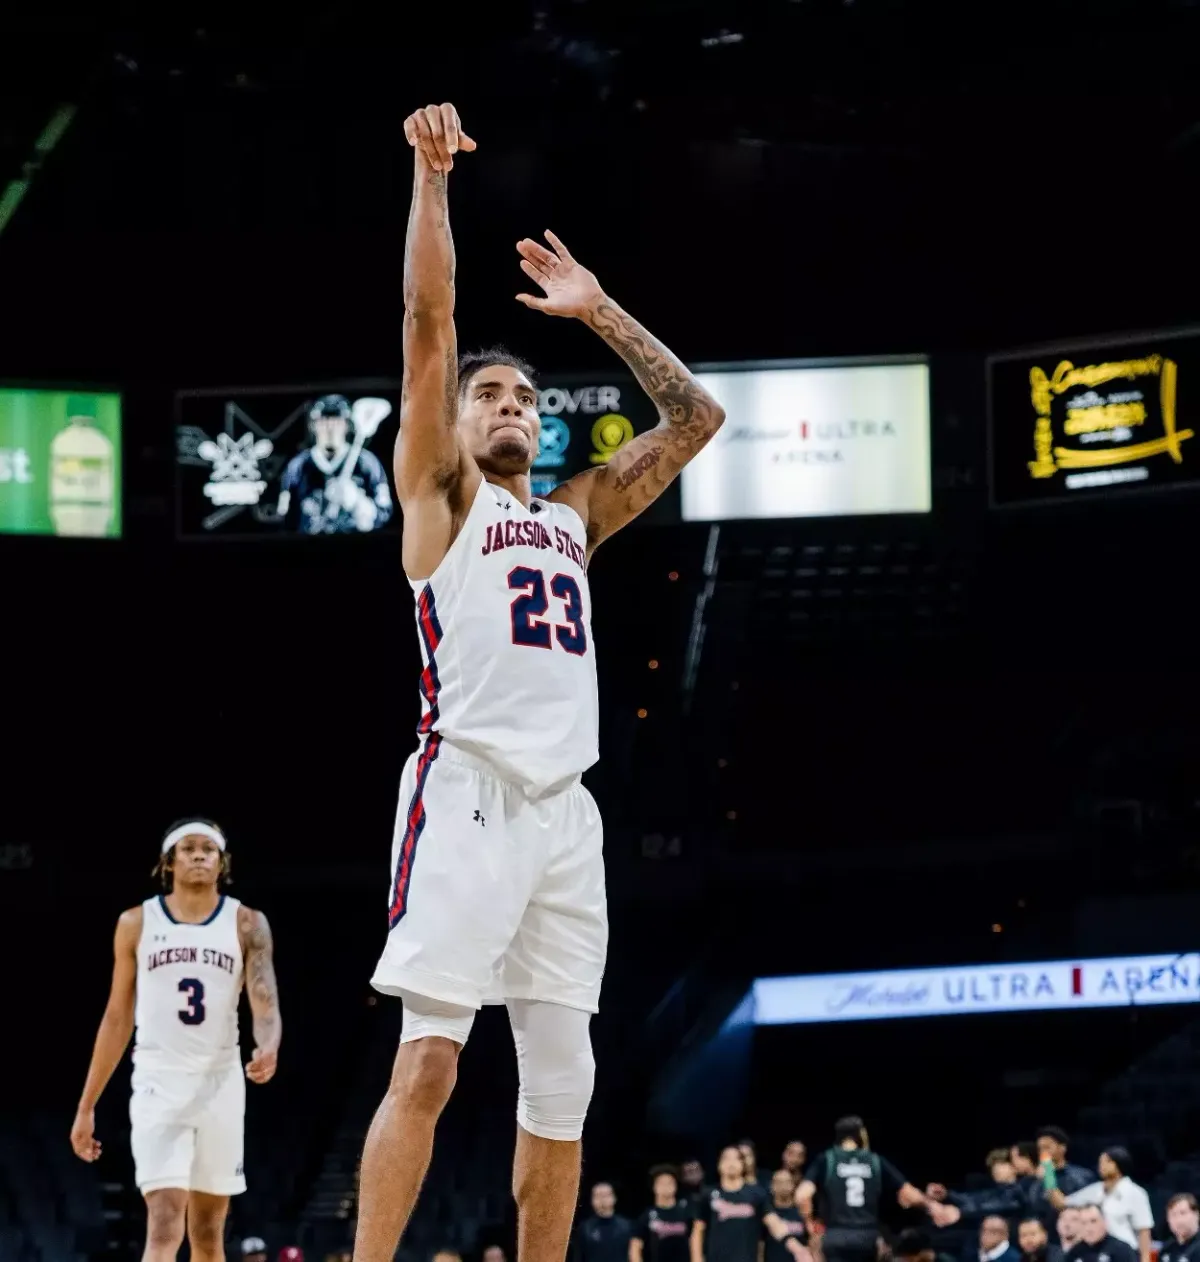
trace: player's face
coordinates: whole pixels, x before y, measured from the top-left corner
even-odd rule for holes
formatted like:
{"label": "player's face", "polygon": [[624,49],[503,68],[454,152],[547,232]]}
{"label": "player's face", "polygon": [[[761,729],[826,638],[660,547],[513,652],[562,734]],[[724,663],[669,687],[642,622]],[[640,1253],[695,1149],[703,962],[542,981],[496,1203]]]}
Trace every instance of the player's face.
{"label": "player's face", "polygon": [[484,470],[506,475],[528,472],[537,454],[540,429],[540,422],[537,411],[537,392],[524,374],[508,365],[484,366],[474,374],[462,392],[460,401],[459,422],[469,452]]}
{"label": "player's face", "polygon": [[331,454],[341,451],[347,444],[348,425],[343,417],[332,417],[319,417],[314,422],[314,440],[316,446]]}
{"label": "player's face", "polygon": [[787,1144],[783,1153],[782,1163],[784,1167],[790,1170],[798,1170],[803,1167],[806,1156],[806,1150],[804,1144],[798,1141],[792,1141]]}
{"label": "player's face", "polygon": [[703,1169],[698,1161],[686,1161],[681,1168],[681,1179],[686,1186],[693,1187],[699,1187],[703,1182]]}
{"label": "player's face", "polygon": [[220,874],[221,862],[221,851],[211,839],[203,836],[187,836],[180,840],[174,848],[173,867],[174,884],[196,889],[216,885]]}
{"label": "player's face", "polygon": [[1079,1238],[1081,1229],[1079,1212],[1076,1208],[1068,1207],[1060,1212],[1057,1221],[1057,1231],[1061,1240],[1068,1241],[1074,1241]]}
{"label": "player's face", "polygon": [[1189,1239],[1200,1231],[1200,1213],[1183,1200],[1172,1205],[1167,1212],[1167,1220],[1169,1228],[1173,1234],[1182,1239]]}
{"label": "player's face", "polygon": [[1018,1231],[1018,1240],[1021,1251],[1027,1254],[1031,1254],[1048,1242],[1045,1230],[1040,1223],[1033,1221],[1025,1221],[1020,1223]]}
{"label": "player's face", "polygon": [[738,1147],[733,1146],[725,1148],[721,1153],[718,1164],[718,1172],[721,1178],[730,1180],[744,1177],[744,1163],[741,1151]]}
{"label": "player's face", "polygon": [[790,1203],[794,1196],[796,1184],[792,1175],[786,1170],[779,1170],[772,1176],[771,1187],[772,1193],[777,1203],[782,1204]]}

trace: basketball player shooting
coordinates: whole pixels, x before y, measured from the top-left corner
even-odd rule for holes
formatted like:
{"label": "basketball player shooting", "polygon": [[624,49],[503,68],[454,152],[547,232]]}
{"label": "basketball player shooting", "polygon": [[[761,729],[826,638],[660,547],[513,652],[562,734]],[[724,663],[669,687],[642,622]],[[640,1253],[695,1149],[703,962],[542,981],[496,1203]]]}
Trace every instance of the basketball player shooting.
{"label": "basketball player shooting", "polygon": [[403,564],[414,593],[422,654],[420,744],[403,771],[389,887],[389,936],[372,985],[403,1000],[403,1030],[391,1082],[368,1133],[361,1171],[355,1262],[391,1262],[430,1161],[435,1124],[455,1084],[459,1054],[482,1002],[506,1003],[516,1045],[519,1081],[514,1172],[519,1262],[563,1262],[578,1191],[582,1129],[594,1082],[589,1020],[596,1010],[608,941],[600,817],[579,776],[597,760],[598,701],[587,566],[596,547],[655,500],[720,427],[724,413],[681,362],[605,294],[594,276],[548,231],[549,249],[527,238],[517,244],[521,269],[542,291],[517,300],[547,315],[578,319],[602,337],[626,362],[657,407],[661,423],[617,451],[608,463],[570,479],[544,500],[531,498],[530,470],[538,449],[537,393],[530,367],[502,350],[458,357],[454,319],[455,260],[448,215],[448,181],[456,159],[477,149],[449,104],[418,110],[404,124],[416,167],[405,254],[404,379],[394,474],[404,513]]}
{"label": "basketball player shooting", "polygon": [[163,839],[156,872],[164,892],[121,914],[116,927],[112,986],[70,1136],[75,1153],[89,1163],[100,1157],[93,1113],[136,1028],[130,1119],[136,1182],[145,1199],[148,1219],[144,1262],[173,1262],[187,1230],[193,1262],[224,1262],[224,1227],[231,1196],[246,1190],[243,1168],[245,1087],[238,1047],[238,1003],[244,979],[250,1003],[256,1047],[244,1077],[265,1084],[273,1075],[282,1034],[270,929],[265,916],[221,892],[229,880],[230,858],[224,833],[211,821],[195,819],[172,826]]}

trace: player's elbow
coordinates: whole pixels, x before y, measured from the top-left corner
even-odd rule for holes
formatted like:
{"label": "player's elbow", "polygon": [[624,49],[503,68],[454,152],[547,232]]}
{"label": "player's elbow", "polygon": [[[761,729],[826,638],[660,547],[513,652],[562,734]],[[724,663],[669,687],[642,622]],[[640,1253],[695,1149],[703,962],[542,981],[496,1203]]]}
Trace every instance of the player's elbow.
{"label": "player's elbow", "polygon": [[428,284],[415,280],[405,284],[404,298],[405,325],[411,323],[419,327],[437,328],[452,320],[455,306],[455,295],[453,285],[447,282]]}

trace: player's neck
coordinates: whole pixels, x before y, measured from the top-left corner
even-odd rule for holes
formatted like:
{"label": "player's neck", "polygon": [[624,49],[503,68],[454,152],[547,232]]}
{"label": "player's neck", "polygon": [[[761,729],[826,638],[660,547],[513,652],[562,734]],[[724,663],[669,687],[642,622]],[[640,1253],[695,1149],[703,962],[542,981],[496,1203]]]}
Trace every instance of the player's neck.
{"label": "player's neck", "polygon": [[183,888],[176,888],[164,896],[167,907],[174,920],[181,923],[199,923],[210,917],[217,908],[221,896],[219,891],[214,885],[195,889]]}
{"label": "player's neck", "polygon": [[734,1179],[721,1178],[720,1184],[723,1191],[732,1192],[736,1192],[740,1190],[745,1186],[746,1182],[745,1178],[732,1178]]}
{"label": "player's neck", "polygon": [[664,1209],[673,1208],[677,1203],[675,1198],[667,1198],[665,1199],[655,1196],[655,1207],[659,1209]]}
{"label": "player's neck", "polygon": [[485,471],[485,479],[489,484],[501,487],[507,491],[528,510],[532,497],[530,477],[527,473],[508,475],[499,474],[489,471]]}

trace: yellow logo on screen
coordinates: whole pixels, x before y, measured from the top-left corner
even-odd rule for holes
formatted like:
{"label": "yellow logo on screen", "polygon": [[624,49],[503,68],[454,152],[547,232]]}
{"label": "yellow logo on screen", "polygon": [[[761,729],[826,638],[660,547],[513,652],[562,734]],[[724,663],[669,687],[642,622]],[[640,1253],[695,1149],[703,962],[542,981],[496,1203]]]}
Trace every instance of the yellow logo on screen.
{"label": "yellow logo on screen", "polygon": [[614,413],[609,413],[599,417],[592,426],[591,437],[595,451],[589,456],[592,464],[608,463],[611,457],[634,437],[634,429],[632,423],[624,416]]}

